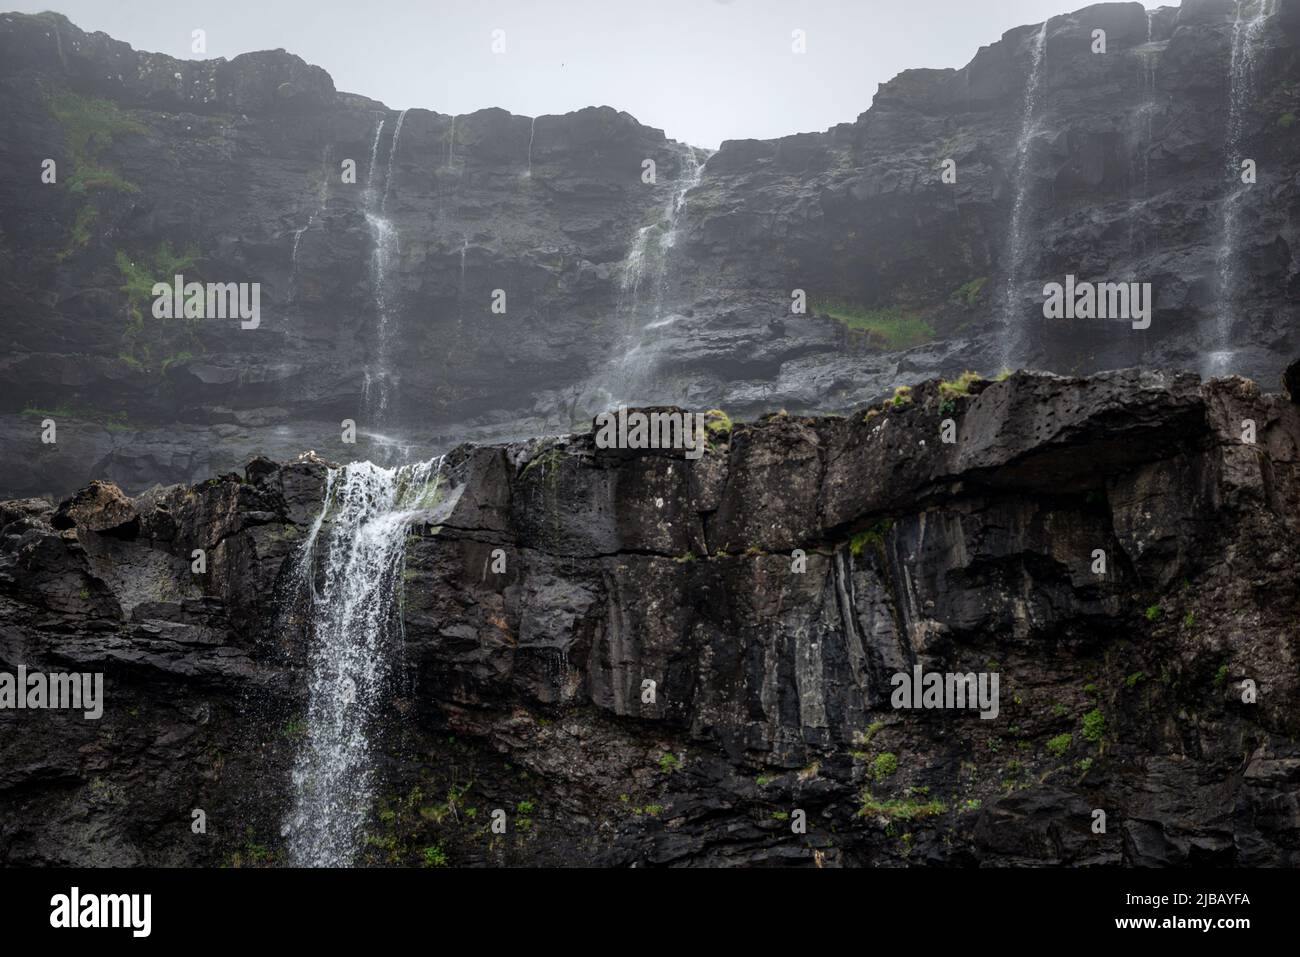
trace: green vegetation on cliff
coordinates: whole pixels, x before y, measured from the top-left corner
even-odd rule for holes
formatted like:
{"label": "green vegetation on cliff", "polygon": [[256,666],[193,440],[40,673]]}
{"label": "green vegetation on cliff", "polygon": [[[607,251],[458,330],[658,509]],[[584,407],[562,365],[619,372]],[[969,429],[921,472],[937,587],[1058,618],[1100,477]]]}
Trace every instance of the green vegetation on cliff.
{"label": "green vegetation on cliff", "polygon": [[197,346],[193,330],[197,320],[180,318],[156,319],[151,308],[155,283],[172,284],[175,276],[192,270],[200,257],[198,249],[192,246],[181,252],[174,251],[169,242],[164,239],[153,253],[132,257],[120,249],[116,255],[116,263],[123,282],[120,288],[127,296],[127,321],[122,336],[122,351],[119,357],[130,366],[147,371],[164,372],[173,363],[192,356]]}
{"label": "green vegetation on cliff", "polygon": [[987,277],[982,276],[969,281],[954,291],[950,298],[955,302],[961,303],[968,307],[973,307],[986,283]]}
{"label": "green vegetation on cliff", "polygon": [[114,138],[129,134],[143,134],[147,132],[145,127],[108,100],[83,97],[71,92],[61,92],[48,98],[47,105],[50,112],[63,128],[72,154],[74,169],[68,187],[74,192],[84,192],[94,189],[111,189],[121,192],[138,192],[138,187],[128,182],[114,171],[99,165],[99,155],[113,143]]}
{"label": "green vegetation on cliff", "polygon": [[[61,125],[72,155],[72,174],[66,181],[70,193],[79,195],[101,192],[131,194],[139,192],[139,188],[112,169],[102,164],[100,158],[103,151],[113,144],[114,138],[132,134],[143,135],[148,131],[145,127],[108,100],[84,97],[67,90],[46,97],[46,105],[50,113]],[[57,256],[61,260],[87,244],[91,237],[91,230],[100,213],[100,207],[92,200],[79,208],[72,226],[69,243]]]}
{"label": "green vegetation on cliff", "polygon": [[926,343],[934,339],[935,333],[931,325],[917,314],[892,306],[876,309],[868,309],[850,304],[834,302],[814,303],[815,312],[830,316],[845,325],[848,329],[865,334],[869,345],[888,350],[899,350]]}

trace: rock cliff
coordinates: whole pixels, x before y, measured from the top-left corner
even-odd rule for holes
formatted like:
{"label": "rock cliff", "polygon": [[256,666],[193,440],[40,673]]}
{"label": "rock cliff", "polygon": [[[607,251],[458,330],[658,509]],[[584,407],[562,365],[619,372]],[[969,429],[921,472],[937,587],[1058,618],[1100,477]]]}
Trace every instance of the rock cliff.
{"label": "rock cliff", "polygon": [[[442,463],[443,483],[408,518],[395,685],[376,736],[376,795],[362,860],[378,864],[857,865],[950,864],[1300,865],[1296,566],[1300,524],[1300,405],[1242,379],[1131,370],[1080,378],[1019,372],[1001,381],[925,382],[865,414],[827,418],[775,413],[749,425],[713,420],[707,454],[596,449],[591,433],[511,444],[458,446]],[[293,580],[302,544],[318,532],[330,465],[309,454],[285,465],[256,458],[240,473],[128,497],[110,483],[93,483],[56,507],[41,499],[0,502],[0,667],[105,672],[105,715],[97,722],[62,712],[0,711],[0,859],[10,864],[281,864],[292,759],[302,742],[308,654]],[[999,713],[894,708],[892,677],[922,671],[999,674]],[[206,811],[207,834],[191,832],[193,809]],[[506,834],[489,830],[494,810],[506,812]],[[206,552],[206,569],[193,572],[194,549]]]}

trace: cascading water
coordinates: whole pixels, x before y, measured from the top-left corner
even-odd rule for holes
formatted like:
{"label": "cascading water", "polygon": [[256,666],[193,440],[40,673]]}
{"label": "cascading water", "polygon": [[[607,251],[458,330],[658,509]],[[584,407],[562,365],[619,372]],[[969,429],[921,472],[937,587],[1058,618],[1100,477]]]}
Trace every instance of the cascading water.
{"label": "cascading water", "polygon": [[701,162],[694,148],[688,146],[684,148],[683,163],[685,175],[681,177],[672,197],[671,202],[665,213],[663,222],[664,230],[661,240],[661,246],[666,252],[676,244],[680,214],[685,207],[687,194],[699,184],[702,178],[705,163]]}
{"label": "cascading water", "polygon": [[395,166],[399,143],[404,121],[408,111],[404,110],[399,113],[394,131],[392,142],[390,148],[384,185],[384,191],[380,209],[381,213],[387,215],[388,201],[394,180]]}
{"label": "cascading water", "polygon": [[453,167],[455,138],[456,117],[454,114],[451,118],[448,140],[447,166],[449,170]]}
{"label": "cascading water", "polygon": [[374,205],[375,173],[378,163],[378,155],[383,131],[387,120],[381,119],[377,126],[373,141],[368,170],[365,202],[367,209]]}
{"label": "cascading water", "polygon": [[[700,184],[708,154],[702,163],[694,148],[685,145],[682,150],[681,170],[668,203],[662,215],[652,224],[639,229],[623,265],[621,280],[621,288],[632,295],[628,307],[635,313],[640,306],[638,294],[647,276],[653,280],[653,297],[649,319],[654,320],[661,318],[664,300],[670,252],[676,244],[681,213],[685,209],[689,192]],[[657,250],[651,243],[654,236],[658,237]]]}
{"label": "cascading water", "polygon": [[[364,196],[364,212],[372,240],[372,254],[370,262],[370,283],[373,295],[379,301],[383,292],[378,291],[382,284],[376,282],[376,266],[382,267],[384,258],[382,252],[384,247],[383,232],[387,222],[380,217],[376,211],[378,185],[376,181],[376,174],[381,138],[387,120],[381,119],[377,125],[372,146]],[[366,385],[366,396],[368,403],[372,375],[371,371],[368,367],[365,373]]]}
{"label": "cascading water", "polygon": [[535,115],[530,122],[530,134],[527,155],[527,175],[531,180],[532,174],[532,157],[537,117]]}
{"label": "cascading water", "polygon": [[1026,224],[1029,217],[1031,192],[1027,174],[1030,147],[1036,129],[1035,116],[1045,72],[1048,21],[1044,21],[1032,44],[1030,65],[1027,74],[1022,111],[1021,131],[1018,139],[1013,177],[1015,191],[1008,237],[1008,264],[1003,306],[1004,334],[1002,338],[1002,364],[1008,366],[1018,358],[1023,334],[1023,318],[1018,293],[1023,264],[1027,250]]}
{"label": "cascading water", "polygon": [[396,375],[391,366],[391,329],[392,269],[400,254],[398,234],[393,222],[386,214],[394,180],[395,166],[402,126],[407,111],[402,111],[398,117],[389,149],[387,168],[381,194],[376,179],[380,142],[385,123],[382,119],[377,128],[373,145],[365,195],[365,217],[371,234],[373,249],[370,262],[370,285],[377,316],[373,368],[367,368],[365,375],[365,396],[367,410],[374,424],[382,423],[396,384]]}
{"label": "cascading water", "polygon": [[[1238,274],[1243,233],[1242,224],[1245,201],[1251,187],[1241,181],[1241,152],[1244,146],[1246,120],[1256,86],[1260,55],[1266,24],[1273,11],[1274,0],[1238,0],[1233,28],[1230,67],[1230,93],[1227,132],[1225,140],[1225,169],[1231,188],[1221,206],[1220,246],[1217,253],[1216,270],[1218,299],[1214,332],[1214,349],[1207,354],[1204,371],[1209,376],[1228,372],[1236,350],[1229,348],[1237,298]],[[1253,5],[1254,13],[1247,18],[1247,12]]]}
{"label": "cascading water", "polygon": [[400,675],[403,634],[399,599],[408,527],[417,514],[433,505],[439,489],[442,459],[388,470],[367,462],[359,462],[329,471],[322,507],[299,552],[294,597],[308,612],[308,707],[303,738],[292,770],[292,807],[282,830],[294,866],[347,866],[355,863],[373,800],[375,780],[372,749],[389,692]]}
{"label": "cascading water", "polygon": [[[626,337],[623,349],[607,370],[601,390],[610,406],[641,400],[632,396],[633,390],[640,388],[653,370],[655,332],[672,322],[674,317],[664,318],[664,311],[672,252],[678,240],[679,228],[690,191],[699,185],[710,153],[705,153],[703,161],[693,147],[683,145],[679,175],[667,205],[655,223],[639,228],[621,268],[618,311],[632,329]],[[649,302],[642,303],[641,292],[648,285],[653,293]]]}

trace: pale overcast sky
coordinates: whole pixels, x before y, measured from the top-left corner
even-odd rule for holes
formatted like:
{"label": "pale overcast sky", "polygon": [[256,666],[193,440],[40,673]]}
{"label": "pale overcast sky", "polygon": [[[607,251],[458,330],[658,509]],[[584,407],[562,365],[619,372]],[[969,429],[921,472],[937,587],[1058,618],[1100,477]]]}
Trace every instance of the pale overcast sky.
{"label": "pale overcast sky", "polygon": [[[85,30],[102,30],[138,48],[191,58],[191,30],[206,29],[208,58],[282,47],[329,71],[339,89],[375,98],[394,108],[420,107],[458,115],[494,105],[522,115],[562,113],[591,105],[611,105],[692,145],[714,148],[727,138],[766,138],[824,128],[853,119],[869,106],[878,84],[911,67],[959,67],[1009,28],[1086,6],[1077,0],[455,0],[7,0],[22,12],[57,9]],[[792,30],[807,34],[807,54],[791,54]],[[492,31],[504,30],[505,54],[492,53]]]}

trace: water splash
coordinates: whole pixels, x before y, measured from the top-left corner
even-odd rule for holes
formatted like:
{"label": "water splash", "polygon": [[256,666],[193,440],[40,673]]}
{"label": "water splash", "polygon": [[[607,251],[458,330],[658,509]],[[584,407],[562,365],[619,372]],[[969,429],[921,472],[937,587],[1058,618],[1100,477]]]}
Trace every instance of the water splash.
{"label": "water splash", "polygon": [[1252,5],[1251,0],[1238,0],[1232,34],[1229,107],[1225,149],[1225,172],[1233,186],[1221,204],[1220,244],[1216,259],[1218,298],[1213,341],[1218,348],[1207,359],[1206,371],[1211,375],[1225,372],[1235,351],[1229,349],[1235,310],[1237,305],[1245,200],[1252,187],[1241,182],[1241,152],[1245,144],[1246,120],[1256,88],[1260,65],[1259,60],[1267,21],[1273,12],[1274,0],[1254,0],[1254,13],[1248,18],[1245,13]]}
{"label": "water splash", "polygon": [[1018,356],[1023,336],[1023,320],[1017,293],[1027,249],[1026,224],[1030,210],[1031,189],[1028,180],[1028,163],[1030,147],[1037,128],[1035,118],[1046,67],[1046,42],[1049,21],[1044,21],[1033,41],[1023,101],[1021,129],[1017,144],[1013,177],[1015,190],[1008,236],[1008,266],[1004,297],[1003,319],[1005,328],[1002,340],[1002,365],[1009,367]]}
{"label": "water splash", "polygon": [[283,828],[291,863],[297,866],[347,866],[355,863],[373,801],[375,778],[372,745],[395,679],[399,678],[404,637],[399,605],[408,527],[418,513],[434,504],[441,475],[442,459],[396,469],[384,469],[365,461],[329,470],[322,506],[300,551],[294,573],[295,597],[308,608],[308,706],[304,735],[292,771],[292,806]]}
{"label": "water splash", "polygon": [[1206,354],[1203,371],[1203,375],[1207,378],[1225,376],[1229,373],[1235,354],[1235,350],[1212,350]]}

